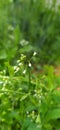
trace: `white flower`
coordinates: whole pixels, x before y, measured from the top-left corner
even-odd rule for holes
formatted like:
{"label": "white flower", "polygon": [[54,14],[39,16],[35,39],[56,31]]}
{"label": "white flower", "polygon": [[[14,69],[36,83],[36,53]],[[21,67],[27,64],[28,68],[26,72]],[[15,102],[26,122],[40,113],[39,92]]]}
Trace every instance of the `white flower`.
{"label": "white flower", "polygon": [[33,55],[34,56],[38,53],[34,52]]}
{"label": "white flower", "polygon": [[19,71],[19,67],[16,67],[15,69],[15,73]]}
{"label": "white flower", "polygon": [[17,65],[21,66],[24,64],[20,63]]}
{"label": "white flower", "polygon": [[26,70],[24,70],[23,73],[24,75],[26,72]]}
{"label": "white flower", "polygon": [[26,113],[27,114],[29,114],[28,110]]}
{"label": "white flower", "polygon": [[21,55],[21,60],[24,60],[26,57],[26,55],[22,54]]}
{"label": "white flower", "polygon": [[14,66],[14,70],[18,69],[17,68],[17,66]]}
{"label": "white flower", "polygon": [[3,70],[4,75],[6,72],[6,70]]}
{"label": "white flower", "polygon": [[34,97],[37,97],[37,94],[34,94]]}
{"label": "white flower", "polygon": [[31,67],[32,66],[30,62],[28,66]]}
{"label": "white flower", "polygon": [[21,43],[19,44],[24,45],[25,41],[24,39],[19,42]]}
{"label": "white flower", "polygon": [[17,60],[17,63],[20,63],[20,60]]}
{"label": "white flower", "polygon": [[25,56],[23,55],[25,54],[21,54],[21,57]]}
{"label": "white flower", "polygon": [[20,41],[20,44],[23,46],[29,44],[29,42],[24,39]]}

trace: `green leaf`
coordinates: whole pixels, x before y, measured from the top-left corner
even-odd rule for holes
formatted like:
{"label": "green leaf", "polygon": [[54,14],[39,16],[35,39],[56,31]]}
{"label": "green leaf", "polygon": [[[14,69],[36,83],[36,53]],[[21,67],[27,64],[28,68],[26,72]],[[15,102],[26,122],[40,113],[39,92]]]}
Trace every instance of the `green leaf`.
{"label": "green leaf", "polygon": [[54,94],[53,93],[53,98],[56,103],[60,104],[60,95]]}
{"label": "green leaf", "polygon": [[27,130],[41,130],[41,126],[34,123],[31,123],[28,128]]}
{"label": "green leaf", "polygon": [[14,74],[14,70],[12,66],[11,66],[9,62],[6,62],[5,65],[8,69],[9,75],[10,76],[12,77]]}
{"label": "green leaf", "polygon": [[30,112],[34,110],[37,110],[36,106],[35,106],[29,102],[28,107],[27,105],[26,111]]}
{"label": "green leaf", "polygon": [[45,120],[48,121],[54,119],[52,120],[60,118],[60,108],[55,108],[57,109],[53,109],[47,113]]}
{"label": "green leaf", "polygon": [[25,53],[32,51],[33,49],[32,45],[28,44],[30,45],[24,46],[24,47],[20,49],[20,53],[22,53],[27,52]]}
{"label": "green leaf", "polygon": [[12,120],[14,118],[19,121],[20,119],[20,117],[19,112],[18,112],[16,110],[12,111],[9,115],[9,116]]}
{"label": "green leaf", "polygon": [[14,44],[17,45],[19,41],[20,35],[20,33],[19,26],[16,26],[15,30],[14,28],[14,34],[15,40]]}
{"label": "green leaf", "polygon": [[36,123],[41,123],[40,116],[40,114],[38,114],[36,119]]}
{"label": "green leaf", "polygon": [[29,92],[28,94],[26,94],[23,96],[22,97],[20,100],[21,101],[25,100],[30,94]]}
{"label": "green leaf", "polygon": [[5,50],[0,50],[0,60],[8,58],[7,57],[7,55]]}

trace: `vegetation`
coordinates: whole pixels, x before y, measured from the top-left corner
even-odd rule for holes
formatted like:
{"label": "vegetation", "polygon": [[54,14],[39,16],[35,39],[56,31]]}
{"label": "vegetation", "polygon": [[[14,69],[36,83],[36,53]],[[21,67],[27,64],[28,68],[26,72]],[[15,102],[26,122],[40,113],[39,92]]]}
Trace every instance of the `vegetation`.
{"label": "vegetation", "polygon": [[[52,64],[56,63],[55,64],[59,63],[60,57],[59,58],[60,52],[59,54],[60,46],[60,28],[59,30],[60,22],[60,10],[59,5],[57,8],[56,5],[56,0],[53,0],[52,4],[49,6],[48,2],[47,5],[45,0],[38,0],[38,3],[37,0],[33,1],[35,0],[30,1],[32,0],[14,0],[16,1],[10,0],[6,0],[5,2],[1,0],[0,11],[0,33],[1,31],[0,38],[0,49],[1,47],[0,55],[0,59],[6,59],[10,60],[16,56],[17,56],[21,53],[25,52],[26,53],[36,51],[38,51],[39,56],[37,61],[41,63],[47,63]],[[29,45],[25,46],[26,47],[19,42],[23,39],[29,42]],[[10,49],[11,51],[11,52],[9,51]]]}
{"label": "vegetation", "polygon": [[56,7],[56,1],[54,0],[53,1],[51,5],[50,5],[44,0],[13,0],[0,0],[1,1],[0,8],[0,130],[53,130],[59,130],[60,128],[60,93],[59,89],[60,82],[60,78],[55,75],[55,67],[52,65],[59,65],[60,55],[60,51],[59,53],[60,47],[60,28],[59,30],[60,24],[60,6]]}
{"label": "vegetation", "polygon": [[11,66],[7,61],[5,64],[6,68],[2,71],[0,73],[0,129],[3,130],[13,130],[11,129],[19,130],[17,129],[24,130],[41,130],[51,130],[55,129],[56,130],[60,128],[60,93],[57,89],[60,83],[60,79],[59,79],[53,74],[54,70],[52,66],[48,67],[49,66],[45,66],[44,71],[46,73],[42,74],[38,74],[37,78],[36,76],[33,72],[33,74],[31,74],[32,68],[30,61],[29,60],[27,64],[23,64],[26,58],[25,54],[24,56],[23,54],[19,60],[18,59],[15,66]]}

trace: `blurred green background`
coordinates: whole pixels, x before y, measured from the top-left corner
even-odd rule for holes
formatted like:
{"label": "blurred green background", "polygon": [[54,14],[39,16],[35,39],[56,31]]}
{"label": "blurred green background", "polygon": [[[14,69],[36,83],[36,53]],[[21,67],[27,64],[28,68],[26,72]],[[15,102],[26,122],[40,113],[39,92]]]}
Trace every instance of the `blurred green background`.
{"label": "blurred green background", "polygon": [[16,58],[20,56],[21,53],[26,53],[29,58],[31,54],[32,56],[32,52],[36,51],[37,53],[37,59],[33,61],[36,62],[40,64],[55,64],[59,65],[60,63],[60,5],[57,6],[57,2],[56,0],[52,0],[52,1],[51,5],[47,0],[9,0],[3,1],[5,0],[0,0],[0,60],[1,66],[6,60],[11,61],[15,61]]}

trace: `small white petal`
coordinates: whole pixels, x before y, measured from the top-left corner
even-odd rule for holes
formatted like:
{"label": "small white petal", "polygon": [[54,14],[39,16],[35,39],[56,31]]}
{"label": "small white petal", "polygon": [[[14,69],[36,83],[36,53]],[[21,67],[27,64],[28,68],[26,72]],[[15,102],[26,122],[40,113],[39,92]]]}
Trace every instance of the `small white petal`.
{"label": "small white petal", "polygon": [[34,56],[38,53],[34,52],[33,55]]}
{"label": "small white petal", "polygon": [[28,110],[26,113],[27,114],[29,114]]}
{"label": "small white petal", "polygon": [[20,41],[20,44],[23,46],[29,44],[29,42],[24,39]]}
{"label": "small white petal", "polygon": [[20,60],[17,60],[17,63],[20,63]]}
{"label": "small white petal", "polygon": [[14,66],[14,70],[18,69],[17,68],[17,66]]}
{"label": "small white petal", "polygon": [[20,66],[24,64],[20,63],[18,65]]}
{"label": "small white petal", "polygon": [[19,71],[19,67],[17,67],[15,71],[15,73]]}
{"label": "small white petal", "polygon": [[30,62],[28,66],[31,67],[32,66]]}
{"label": "small white petal", "polygon": [[26,70],[24,70],[23,73],[24,75],[26,72]]}

